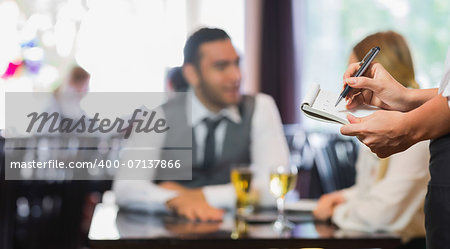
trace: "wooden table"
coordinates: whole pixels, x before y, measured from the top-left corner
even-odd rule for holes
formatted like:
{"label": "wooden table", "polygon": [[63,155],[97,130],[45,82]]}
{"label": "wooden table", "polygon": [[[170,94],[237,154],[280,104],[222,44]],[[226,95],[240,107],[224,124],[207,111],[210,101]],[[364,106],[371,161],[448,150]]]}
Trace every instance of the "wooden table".
{"label": "wooden table", "polygon": [[98,204],[95,210],[89,233],[89,247],[96,248],[212,248],[216,249],[223,248],[323,248],[395,248],[401,244],[400,237],[392,234],[380,233],[373,233],[351,232],[340,230],[332,224],[314,222],[312,219],[305,218],[305,214],[299,215],[302,217],[292,230],[283,232],[274,232],[271,223],[264,222],[256,223],[253,219],[249,223],[237,219],[231,214],[226,215],[223,222],[218,223],[196,222],[191,222],[169,215],[153,215],[120,211],[118,207],[114,205]]}

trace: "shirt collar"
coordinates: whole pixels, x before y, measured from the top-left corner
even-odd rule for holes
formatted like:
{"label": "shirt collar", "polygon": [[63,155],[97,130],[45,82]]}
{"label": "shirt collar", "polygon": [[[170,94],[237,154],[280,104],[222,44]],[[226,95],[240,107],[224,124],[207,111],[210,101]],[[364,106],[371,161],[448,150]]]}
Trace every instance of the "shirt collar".
{"label": "shirt collar", "polygon": [[217,113],[215,113],[206,108],[200,101],[192,89],[188,90],[188,98],[190,98],[192,102],[191,116],[192,126],[195,127],[200,123],[206,118],[215,118],[219,116],[222,116],[237,124],[241,122],[241,116],[238,109],[237,105],[232,105],[228,107],[224,108]]}

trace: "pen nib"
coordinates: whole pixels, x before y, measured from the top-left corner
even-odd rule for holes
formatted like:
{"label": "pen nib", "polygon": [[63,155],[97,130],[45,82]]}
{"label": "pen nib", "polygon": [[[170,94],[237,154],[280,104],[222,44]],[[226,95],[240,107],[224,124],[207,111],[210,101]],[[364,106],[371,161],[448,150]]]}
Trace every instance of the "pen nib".
{"label": "pen nib", "polygon": [[338,104],[339,104],[343,97],[341,96],[340,95],[335,105],[336,108]]}

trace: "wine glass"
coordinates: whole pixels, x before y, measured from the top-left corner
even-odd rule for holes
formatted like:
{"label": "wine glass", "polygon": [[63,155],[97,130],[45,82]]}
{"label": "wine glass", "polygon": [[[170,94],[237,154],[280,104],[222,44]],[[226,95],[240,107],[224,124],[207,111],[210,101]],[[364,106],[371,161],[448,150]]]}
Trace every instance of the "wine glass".
{"label": "wine glass", "polygon": [[286,219],[284,213],[284,207],[285,195],[291,190],[295,187],[297,178],[297,167],[294,165],[282,165],[274,167],[271,171],[270,176],[270,190],[273,195],[277,198],[277,205],[278,215],[277,219],[274,223],[273,226],[276,231],[282,231],[293,228],[294,224]]}

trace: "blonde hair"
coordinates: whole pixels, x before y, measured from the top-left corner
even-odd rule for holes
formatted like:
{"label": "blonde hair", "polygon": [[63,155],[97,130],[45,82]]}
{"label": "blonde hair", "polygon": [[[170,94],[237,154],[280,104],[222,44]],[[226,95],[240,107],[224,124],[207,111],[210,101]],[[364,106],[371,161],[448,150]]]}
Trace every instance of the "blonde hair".
{"label": "blonde hair", "polygon": [[358,60],[361,61],[369,50],[375,46],[379,46],[381,50],[380,52],[374,61],[379,63],[398,81],[406,87],[413,88],[420,88],[415,79],[415,76],[412,58],[406,40],[398,33],[391,31],[384,32],[379,32],[368,36],[353,47],[353,52]]}

